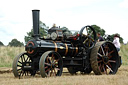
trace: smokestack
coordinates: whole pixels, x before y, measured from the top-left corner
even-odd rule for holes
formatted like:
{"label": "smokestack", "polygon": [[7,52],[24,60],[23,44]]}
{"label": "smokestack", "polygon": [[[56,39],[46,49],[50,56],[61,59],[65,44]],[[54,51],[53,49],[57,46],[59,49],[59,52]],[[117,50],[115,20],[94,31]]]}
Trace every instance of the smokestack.
{"label": "smokestack", "polygon": [[39,36],[39,14],[40,10],[32,10],[33,18],[33,30],[34,34],[33,37],[35,38],[39,38],[40,34]]}

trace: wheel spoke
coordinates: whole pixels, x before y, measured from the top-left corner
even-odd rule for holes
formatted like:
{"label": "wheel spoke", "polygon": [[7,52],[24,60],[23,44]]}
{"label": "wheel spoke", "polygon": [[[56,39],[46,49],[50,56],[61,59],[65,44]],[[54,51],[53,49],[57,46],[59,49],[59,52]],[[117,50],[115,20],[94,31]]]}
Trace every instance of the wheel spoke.
{"label": "wheel spoke", "polygon": [[114,56],[109,56],[109,59],[113,57]]}
{"label": "wheel spoke", "polygon": [[55,64],[61,59],[57,59],[54,63]]}
{"label": "wheel spoke", "polygon": [[88,41],[89,45],[90,48],[90,38]]}
{"label": "wheel spoke", "polygon": [[99,55],[101,57],[103,56],[99,53],[96,54]]}
{"label": "wheel spoke", "polygon": [[88,35],[88,28],[86,28],[87,33]]}
{"label": "wheel spoke", "polygon": [[109,62],[116,63],[116,61],[112,60],[107,61]]}
{"label": "wheel spoke", "polygon": [[25,71],[23,71],[22,76],[24,75]]}
{"label": "wheel spoke", "polygon": [[22,70],[19,75],[19,79],[22,73]]}
{"label": "wheel spoke", "polygon": [[30,57],[29,59],[29,63],[31,61]]}
{"label": "wheel spoke", "polygon": [[19,69],[16,70],[18,71],[23,70],[21,68]]}
{"label": "wheel spoke", "polygon": [[112,73],[113,71],[107,64],[106,66]]}
{"label": "wheel spoke", "polygon": [[98,63],[100,63],[104,60],[99,60]]}
{"label": "wheel spoke", "polygon": [[23,64],[23,59],[21,55],[21,60]]}
{"label": "wheel spoke", "polygon": [[51,75],[52,77],[53,71],[53,69],[51,69],[50,77]]}
{"label": "wheel spoke", "polygon": [[28,77],[28,73],[29,73],[27,70],[27,75]]}
{"label": "wheel spoke", "polygon": [[23,67],[21,65],[17,65],[19,67]]}
{"label": "wheel spoke", "polygon": [[93,33],[93,30],[90,34],[90,37]]}
{"label": "wheel spoke", "polygon": [[103,68],[105,75],[106,73],[107,75],[106,70],[104,66],[103,64]]}
{"label": "wheel spoke", "polygon": [[84,45],[88,40],[88,38],[86,38],[83,43]]}
{"label": "wheel spoke", "polygon": [[25,75],[26,77],[26,73],[25,71]]}
{"label": "wheel spoke", "polygon": [[45,65],[50,66],[52,65],[48,63],[44,63],[46,64]]}
{"label": "wheel spoke", "polygon": [[49,67],[47,66],[44,68],[47,69]]}
{"label": "wheel spoke", "polygon": [[25,61],[26,63],[29,58],[28,56],[26,60]]}
{"label": "wheel spoke", "polygon": [[93,42],[94,42],[94,39],[90,38]]}
{"label": "wheel spoke", "polygon": [[108,53],[108,56],[114,52],[114,50],[112,50],[112,51]]}
{"label": "wheel spoke", "polygon": [[101,49],[103,53],[104,56],[105,54],[105,53],[102,46],[101,45]]}
{"label": "wheel spoke", "polygon": [[55,68],[57,71],[61,69],[58,68]]}
{"label": "wheel spoke", "polygon": [[23,54],[23,59],[25,63],[25,58]]}
{"label": "wheel spoke", "polygon": [[105,47],[106,56],[108,56],[108,46]]}
{"label": "wheel spoke", "polygon": [[23,63],[19,61],[18,61],[21,65]]}
{"label": "wheel spoke", "polygon": [[49,56],[46,58],[47,63],[52,63],[48,61],[50,61]]}
{"label": "wheel spoke", "polygon": [[112,68],[111,64],[109,62],[107,63],[109,67],[110,66]]}
{"label": "wheel spoke", "polygon": [[104,66],[104,64],[102,64],[101,69],[102,70]]}
{"label": "wheel spoke", "polygon": [[50,71],[50,70],[50,68],[45,71],[46,72]]}
{"label": "wheel spoke", "polygon": [[54,72],[56,77],[56,71],[54,67]]}

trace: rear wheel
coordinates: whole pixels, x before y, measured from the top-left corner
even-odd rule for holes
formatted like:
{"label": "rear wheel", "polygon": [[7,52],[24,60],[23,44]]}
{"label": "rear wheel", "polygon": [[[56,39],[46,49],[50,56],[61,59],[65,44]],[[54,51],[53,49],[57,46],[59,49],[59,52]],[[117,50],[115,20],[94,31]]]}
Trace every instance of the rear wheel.
{"label": "rear wheel", "polygon": [[91,53],[90,60],[92,69],[96,75],[107,74],[115,74],[117,72],[119,64],[119,58],[118,53],[115,47],[111,42],[107,42],[103,41],[104,42],[97,42],[95,46],[91,51]]}

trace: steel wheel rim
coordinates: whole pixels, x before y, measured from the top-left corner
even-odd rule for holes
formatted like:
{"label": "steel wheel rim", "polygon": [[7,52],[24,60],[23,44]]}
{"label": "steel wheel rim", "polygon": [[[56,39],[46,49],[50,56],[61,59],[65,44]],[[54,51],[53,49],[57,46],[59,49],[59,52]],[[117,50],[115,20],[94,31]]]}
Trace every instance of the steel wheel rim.
{"label": "steel wheel rim", "polygon": [[[95,46],[93,50],[92,48],[91,56],[91,60],[90,58],[91,62],[91,65],[93,70],[95,74],[99,75],[104,74],[108,75],[109,74],[114,74],[116,73],[118,69],[119,59],[118,53],[115,47],[111,42],[107,42],[103,41],[104,42],[97,42],[96,46]],[[93,53],[94,52],[96,53]]]}
{"label": "steel wheel rim", "polygon": [[15,77],[19,77],[20,79],[20,77],[25,75],[26,76],[30,75],[30,72],[28,71],[23,71],[22,66],[23,62],[32,62],[30,58],[31,57],[28,57],[27,53],[23,52],[25,53],[21,53],[20,55],[16,56],[13,62],[13,73]]}
{"label": "steel wheel rim", "polygon": [[45,52],[42,56],[40,60],[40,65],[39,66],[40,72],[42,77],[48,77],[57,76],[61,76],[62,72],[62,67],[63,69],[62,64],[62,59],[58,53],[53,51],[47,51],[49,52]]}

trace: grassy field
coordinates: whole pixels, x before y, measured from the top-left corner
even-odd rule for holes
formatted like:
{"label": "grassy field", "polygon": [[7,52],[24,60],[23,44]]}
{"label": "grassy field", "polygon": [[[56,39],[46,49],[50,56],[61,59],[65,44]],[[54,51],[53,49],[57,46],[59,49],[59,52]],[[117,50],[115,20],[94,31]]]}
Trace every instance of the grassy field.
{"label": "grassy field", "polygon": [[[41,78],[41,76],[37,74],[35,75],[37,76],[31,77],[33,76],[25,77],[22,79],[14,78],[13,73],[8,73],[0,74],[0,85],[128,85],[128,51],[127,53],[128,49],[128,45],[122,45],[121,48],[120,54],[122,57],[123,64],[119,69],[116,75],[99,75],[101,76],[96,75],[92,72],[91,74],[87,75],[82,75],[79,73],[76,75],[71,75],[68,73],[63,73],[61,77],[55,77],[45,78]],[[15,56],[23,52],[24,52],[24,47],[0,47],[0,67],[12,67],[12,63]],[[66,69],[63,71],[67,71]]]}
{"label": "grassy field", "polygon": [[0,67],[12,67],[12,63],[15,56],[23,52],[24,52],[24,47],[0,47]]}
{"label": "grassy field", "polygon": [[[23,52],[24,52],[24,47],[0,47],[0,67],[12,67],[12,64],[14,57]],[[123,45],[122,43],[121,48],[120,54],[122,57],[123,65],[128,65],[128,43],[127,45]]]}
{"label": "grassy field", "polygon": [[13,74],[11,73],[0,74],[0,85],[128,85],[128,67],[126,64],[125,66],[121,66],[118,71],[116,75],[94,75],[93,71],[91,74],[87,75],[83,75],[79,74],[75,75],[71,75],[68,73],[62,73],[64,74],[60,77],[55,77],[45,78],[41,78],[41,76],[39,75],[37,75],[33,77],[32,76],[21,78],[23,79],[14,78]]}
{"label": "grassy field", "polygon": [[123,63],[123,65],[128,65],[128,43],[127,45],[123,45],[122,43],[121,48],[120,53],[119,53],[121,56]]}

